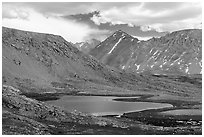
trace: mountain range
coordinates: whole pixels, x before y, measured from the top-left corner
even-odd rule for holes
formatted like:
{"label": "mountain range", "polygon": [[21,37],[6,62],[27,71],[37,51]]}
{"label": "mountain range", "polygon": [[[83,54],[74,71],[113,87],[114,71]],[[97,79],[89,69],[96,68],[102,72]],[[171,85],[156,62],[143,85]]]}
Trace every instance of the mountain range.
{"label": "mountain range", "polygon": [[90,54],[99,60],[103,63],[107,65],[118,69],[137,73],[146,72],[156,74],[200,74],[202,66],[202,30],[198,29],[189,29],[187,30],[183,30],[172,32],[158,38],[153,38],[146,41],[141,41],[134,37],[120,30],[117,31],[98,45],[90,51]]}
{"label": "mountain range", "polygon": [[[175,85],[166,78],[159,78],[152,75],[140,75],[130,72],[124,72],[124,71],[110,66],[115,64],[110,64],[118,58],[115,54],[118,49],[119,45],[114,49],[110,47],[114,44],[104,45],[108,47],[103,49],[103,44],[110,39],[109,38],[97,46],[93,51],[101,49],[96,55],[103,55],[103,53],[107,52],[107,58],[103,57],[102,63],[93,57],[80,51],[75,47],[60,36],[56,35],[24,31],[2,27],[3,36],[2,37],[2,78],[3,84],[10,85],[26,92],[66,92],[87,92],[105,94],[111,94],[121,92],[122,94],[125,90],[129,90],[130,94],[138,92],[142,93],[142,91],[151,88],[150,92],[155,91],[165,91],[169,92],[175,88],[182,90],[179,84]],[[140,41],[121,31],[117,31],[112,37],[120,34],[123,38],[115,38],[115,42],[118,43],[125,37],[121,43],[127,41],[135,43]],[[129,57],[129,52],[121,52],[120,57]],[[127,44],[125,48],[121,47],[125,51],[132,49],[130,44],[126,43]],[[186,92],[192,88],[186,85]],[[109,58],[111,54],[111,60],[105,60]],[[169,83],[169,88],[165,88]],[[155,50],[152,54],[156,55]],[[107,63],[108,65],[104,65],[103,63]]]}

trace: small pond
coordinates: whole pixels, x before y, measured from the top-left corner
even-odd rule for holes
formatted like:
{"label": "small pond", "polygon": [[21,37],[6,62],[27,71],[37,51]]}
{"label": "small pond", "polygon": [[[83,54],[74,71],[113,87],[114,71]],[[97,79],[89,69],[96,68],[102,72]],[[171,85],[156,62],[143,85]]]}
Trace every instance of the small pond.
{"label": "small pond", "polygon": [[112,99],[125,98],[140,98],[138,97],[124,97],[104,96],[72,96],[66,95],[57,100],[47,101],[46,102],[53,105],[59,106],[63,108],[68,111],[77,111],[81,112],[98,116],[107,115],[121,115],[124,113],[129,112],[133,112],[145,110],[150,109],[157,109],[167,107],[172,107],[172,105],[171,104],[163,103],[143,102],[132,102],[116,101]]}

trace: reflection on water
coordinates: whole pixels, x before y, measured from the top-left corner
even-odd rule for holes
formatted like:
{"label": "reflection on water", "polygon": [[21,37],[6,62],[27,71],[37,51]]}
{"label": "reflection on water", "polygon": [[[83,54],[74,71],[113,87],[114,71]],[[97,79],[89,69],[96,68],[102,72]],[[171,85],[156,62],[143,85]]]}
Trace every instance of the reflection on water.
{"label": "reflection on water", "polygon": [[[58,100],[51,101],[47,101],[47,103],[62,107],[68,111],[78,111],[89,114],[98,115],[120,115],[126,112],[139,111],[148,109],[152,109],[168,107],[172,107],[172,105],[170,104],[162,103],[142,102],[128,102],[116,101],[112,99],[121,98],[127,98],[127,97],[123,97],[97,96],[64,96]],[[129,98],[140,98],[138,97],[128,97]]]}

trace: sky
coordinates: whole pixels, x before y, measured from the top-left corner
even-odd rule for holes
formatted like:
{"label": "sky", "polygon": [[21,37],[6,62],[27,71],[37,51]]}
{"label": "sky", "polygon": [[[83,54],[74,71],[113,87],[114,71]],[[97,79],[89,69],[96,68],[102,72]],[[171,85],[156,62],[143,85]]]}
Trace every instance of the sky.
{"label": "sky", "polygon": [[73,43],[85,41],[94,38],[102,41],[113,33],[118,30],[122,30],[129,34],[142,40],[146,40],[152,37],[157,37],[165,35],[167,33],[178,30],[187,29],[198,29],[202,28],[202,4],[198,2],[40,2],[36,3],[32,2],[20,2],[16,3],[12,2],[2,2],[2,25],[6,27],[19,29],[23,30],[61,35],[63,37],[68,41]]}

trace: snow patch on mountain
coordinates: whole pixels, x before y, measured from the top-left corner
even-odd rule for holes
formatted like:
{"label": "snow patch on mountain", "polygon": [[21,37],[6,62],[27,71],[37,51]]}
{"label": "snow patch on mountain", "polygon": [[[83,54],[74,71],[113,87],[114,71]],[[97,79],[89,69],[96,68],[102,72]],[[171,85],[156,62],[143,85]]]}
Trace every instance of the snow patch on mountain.
{"label": "snow patch on mountain", "polygon": [[113,53],[112,52],[121,41],[125,36],[123,36],[123,37],[118,40],[118,41],[108,53],[109,54]]}
{"label": "snow patch on mountain", "polygon": [[132,37],[139,39],[140,41],[145,40],[145,41],[151,39],[153,37],[144,37],[136,36],[132,35]]}

